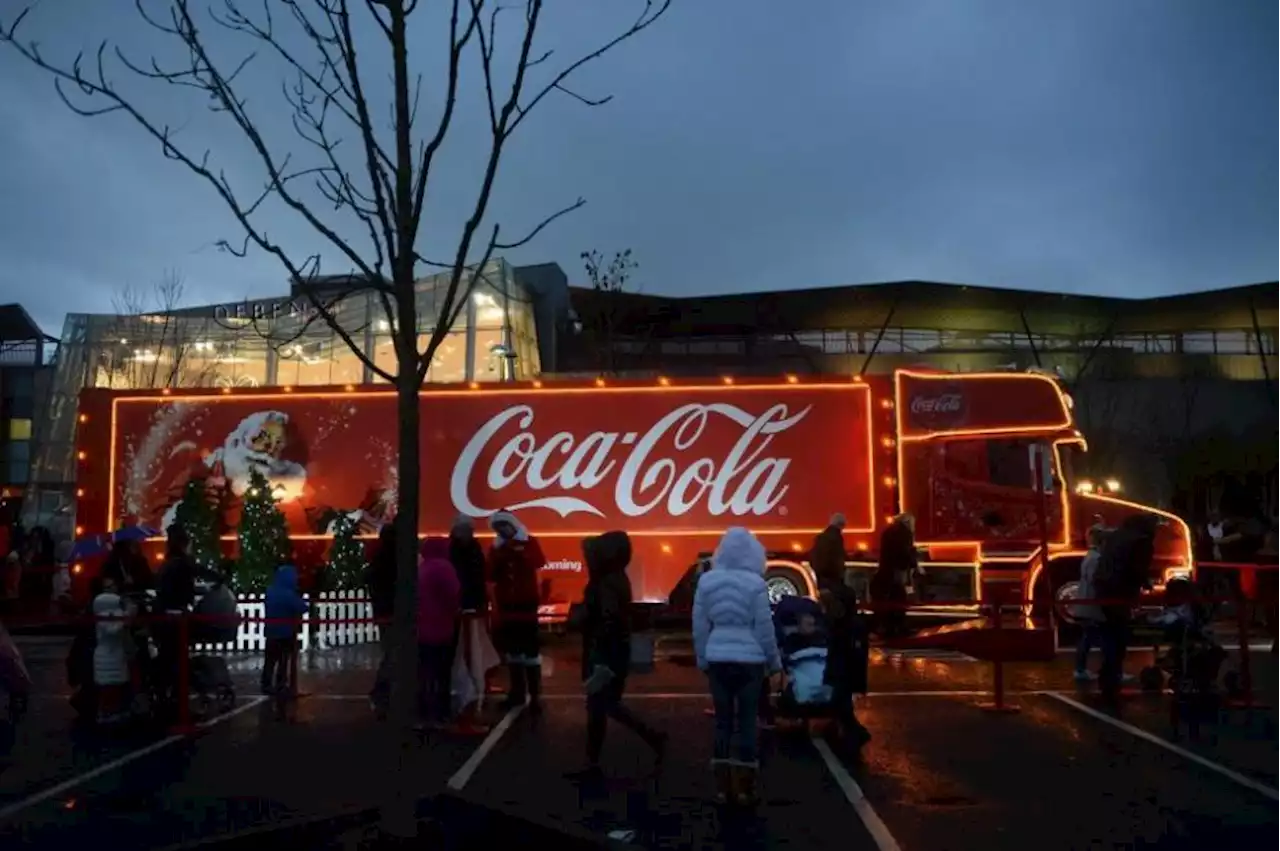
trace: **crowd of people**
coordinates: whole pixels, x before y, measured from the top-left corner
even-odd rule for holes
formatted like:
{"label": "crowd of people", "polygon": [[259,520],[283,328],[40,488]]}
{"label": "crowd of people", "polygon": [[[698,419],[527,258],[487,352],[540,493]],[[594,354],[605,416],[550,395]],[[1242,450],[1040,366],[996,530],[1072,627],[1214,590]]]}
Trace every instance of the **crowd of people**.
{"label": "crowd of people", "polygon": [[[495,690],[494,672],[505,665],[507,689],[497,706],[504,710],[523,706],[533,713],[541,712],[542,680],[538,574],[546,561],[538,540],[513,513],[501,510],[488,518],[494,541],[486,553],[477,540],[471,518],[458,517],[448,538],[426,538],[419,547],[416,623],[420,721],[423,728],[484,729],[477,721],[485,695]],[[697,580],[692,616],[694,650],[698,666],[706,675],[714,711],[713,763],[718,799],[748,802],[756,798],[759,726],[772,713],[771,696],[783,667],[779,630],[765,581],[766,555],[763,545],[745,528],[731,528],[724,534],[707,569]],[[649,746],[658,762],[665,756],[667,737],[630,710],[624,699],[632,665],[632,591],[627,572],[633,552],[625,531],[611,531],[582,541],[588,580],[573,619],[582,636],[581,673],[587,712],[584,777],[600,776],[603,745],[610,720],[630,730]],[[813,543],[813,561],[818,578],[828,655],[825,678],[839,743],[856,751],[871,737],[852,712],[854,693],[865,690],[868,630],[853,589],[845,582],[844,518],[837,514]],[[902,599],[918,572],[910,516],[902,516],[885,532],[889,542],[874,584],[893,600]],[[397,534],[393,527],[384,527],[365,576],[375,618],[392,619],[396,594]],[[375,710],[384,714],[389,708],[392,657],[389,630],[382,630],[382,656],[369,696]],[[892,614],[881,631],[901,630],[900,619]]]}
{"label": "crowd of people", "polygon": [[[837,513],[813,542],[809,555],[818,594],[810,609],[771,605],[765,578],[766,551],[747,528],[728,528],[695,586],[692,615],[693,652],[713,703],[712,766],[719,801],[749,803],[757,799],[758,731],[773,719],[788,647],[811,647],[819,620],[825,666],[818,682],[806,685],[831,713],[833,743],[855,754],[872,737],[853,712],[855,695],[867,691],[867,648],[872,630],[891,638],[905,632],[905,606],[921,576],[911,515],[899,516],[883,531],[870,591],[875,601],[890,603],[871,616],[847,579],[843,516]],[[487,520],[494,539],[486,552],[469,517],[457,517],[448,536],[429,537],[419,544],[414,618],[419,676],[418,714],[421,728],[479,732],[485,696],[498,692],[496,672],[506,666],[506,692],[498,706],[542,711],[542,674],[539,573],[546,561],[538,540],[511,511],[498,511]],[[118,541],[93,585],[89,610],[95,619],[75,638],[67,673],[84,713],[107,725],[126,718],[143,690],[162,705],[176,698],[178,670],[187,648],[174,620],[133,618],[142,613],[175,614],[192,610],[198,581],[226,581],[193,562],[184,530],[169,528],[163,564],[154,572],[136,541]],[[585,774],[597,776],[609,720],[636,733],[662,761],[667,737],[627,708],[625,696],[632,665],[631,541],[624,531],[613,531],[582,541],[588,579],[576,623],[582,635],[582,680],[586,704]],[[1078,678],[1098,679],[1104,699],[1118,698],[1132,603],[1148,583],[1157,521],[1152,515],[1134,515],[1114,530],[1093,527],[1081,572],[1081,598],[1118,601],[1076,606],[1082,631],[1076,669]],[[307,608],[296,567],[285,554],[264,597],[266,649],[260,682],[264,693],[287,698],[296,693],[298,636]],[[394,526],[383,527],[364,577],[375,618],[391,620],[397,595],[397,535]],[[391,628],[380,630],[382,657],[368,698],[377,713],[389,710],[392,657]],[[11,695],[20,692],[25,670],[7,635],[0,632],[0,680]],[[1229,527],[1207,529],[1217,556],[1236,541]],[[1097,675],[1088,672],[1088,654],[1100,646],[1104,660]],[[780,622],[785,608],[791,625]]]}

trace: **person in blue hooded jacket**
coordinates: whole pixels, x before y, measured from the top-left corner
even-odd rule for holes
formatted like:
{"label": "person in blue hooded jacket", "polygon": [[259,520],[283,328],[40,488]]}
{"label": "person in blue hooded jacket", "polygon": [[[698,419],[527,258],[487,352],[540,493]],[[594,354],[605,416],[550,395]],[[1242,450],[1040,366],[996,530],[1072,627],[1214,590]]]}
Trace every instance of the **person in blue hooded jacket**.
{"label": "person in blue hooded jacket", "polygon": [[261,689],[264,694],[281,693],[286,686],[291,687],[296,678],[297,656],[297,639],[302,617],[308,610],[308,604],[299,591],[297,568],[286,559],[276,570],[265,595],[264,604],[266,623],[264,627],[264,636],[266,640],[265,658],[261,678]]}
{"label": "person in blue hooded jacket", "polygon": [[760,693],[766,676],[781,672],[781,660],[764,576],[766,557],[762,544],[744,527],[728,528],[713,555],[711,569],[698,578],[693,607],[693,639],[698,668],[707,674],[715,715],[713,759],[718,801],[752,804],[757,797],[758,754],[757,729]]}

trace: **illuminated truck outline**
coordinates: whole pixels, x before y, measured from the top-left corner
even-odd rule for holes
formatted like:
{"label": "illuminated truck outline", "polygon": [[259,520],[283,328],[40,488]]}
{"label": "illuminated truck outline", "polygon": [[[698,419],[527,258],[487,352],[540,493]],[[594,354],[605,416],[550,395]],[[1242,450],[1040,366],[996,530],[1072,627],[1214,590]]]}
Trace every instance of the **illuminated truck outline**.
{"label": "illuminated truck outline", "polygon": [[[844,532],[850,567],[864,570],[874,565],[879,532],[896,511],[914,509],[910,448],[954,440],[1032,439],[1044,446],[1054,486],[1050,495],[1063,522],[1050,533],[1047,560],[1038,545],[1002,549],[992,538],[918,540],[925,567],[972,569],[972,601],[938,605],[939,611],[970,612],[983,595],[984,578],[1007,578],[1019,583],[1028,600],[1065,586],[1077,575],[1086,530],[1096,515],[1112,526],[1130,512],[1149,511],[1167,521],[1158,544],[1160,578],[1192,570],[1190,533],[1184,522],[1169,513],[1111,496],[1075,493],[1063,465],[1065,447],[1088,447],[1074,425],[1071,400],[1054,377],[1038,373],[1005,372],[953,373],[902,369],[890,376],[741,378],[630,381],[618,380],[524,382],[494,385],[427,385],[420,394],[425,407],[457,397],[511,397],[536,403],[540,395],[680,394],[712,397],[717,393],[853,392],[864,398],[868,425],[855,452],[863,453],[867,466],[865,512],[846,511],[852,521]],[[296,388],[129,391],[86,390],[82,395],[77,455],[80,471],[77,493],[78,534],[90,523],[111,528],[117,523],[117,414],[121,405],[227,401],[269,403],[281,408],[311,399],[387,397],[394,401],[394,390],[383,384],[330,388]],[[1009,387],[1010,393],[1052,386],[1056,409],[1018,422],[922,429],[905,419],[912,405],[904,397],[911,385],[932,382],[951,388]],[[710,529],[645,529],[642,521],[626,528],[635,540],[637,556],[662,580],[642,582],[636,597],[656,601],[676,593],[732,520]],[[812,593],[814,580],[803,555],[828,518],[825,511],[796,519],[795,525],[775,526],[757,532],[770,552],[770,579],[775,589]],[[602,529],[559,532],[545,525],[534,529],[558,569],[548,569],[544,584],[583,579],[581,572],[565,566],[582,563],[577,541]],[[547,612],[561,614],[580,590],[549,594]],[[323,549],[327,534],[294,534],[299,549]],[[949,415],[959,403],[945,397],[939,403],[915,407],[931,415]],[[1039,581],[1047,561],[1051,580]],[[94,427],[104,418],[109,419],[110,429]],[[426,534],[444,534],[444,529],[429,528]]]}

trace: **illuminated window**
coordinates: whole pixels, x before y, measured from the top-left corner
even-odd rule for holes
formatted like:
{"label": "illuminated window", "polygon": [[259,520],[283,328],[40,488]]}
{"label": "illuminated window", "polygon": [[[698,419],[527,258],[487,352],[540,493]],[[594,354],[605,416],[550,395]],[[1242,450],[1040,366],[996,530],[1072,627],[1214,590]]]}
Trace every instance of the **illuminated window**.
{"label": "illuminated window", "polygon": [[23,441],[30,440],[32,435],[32,419],[9,419],[8,432],[8,439],[11,441]]}

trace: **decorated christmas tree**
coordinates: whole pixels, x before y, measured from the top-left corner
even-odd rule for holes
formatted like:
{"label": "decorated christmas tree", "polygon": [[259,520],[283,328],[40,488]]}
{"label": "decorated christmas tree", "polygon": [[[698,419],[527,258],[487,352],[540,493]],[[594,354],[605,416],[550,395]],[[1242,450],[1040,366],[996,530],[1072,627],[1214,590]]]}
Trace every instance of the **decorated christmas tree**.
{"label": "decorated christmas tree", "polygon": [[249,485],[243,496],[239,529],[239,556],[236,566],[237,588],[244,591],[260,592],[266,589],[276,568],[287,554],[289,542],[286,522],[270,483],[262,473],[255,469],[250,472]]}
{"label": "decorated christmas tree", "polygon": [[197,477],[187,482],[183,489],[181,498],[175,509],[174,523],[186,532],[190,541],[190,555],[197,564],[205,568],[215,568],[220,561],[219,540],[221,520],[217,497],[207,486],[205,479]]}
{"label": "decorated christmas tree", "polygon": [[366,565],[363,546],[356,536],[358,529],[357,521],[347,512],[338,512],[333,522],[332,527],[334,537],[328,553],[327,576],[327,587],[344,590],[362,587],[362,576]]}

